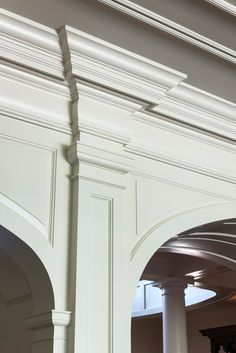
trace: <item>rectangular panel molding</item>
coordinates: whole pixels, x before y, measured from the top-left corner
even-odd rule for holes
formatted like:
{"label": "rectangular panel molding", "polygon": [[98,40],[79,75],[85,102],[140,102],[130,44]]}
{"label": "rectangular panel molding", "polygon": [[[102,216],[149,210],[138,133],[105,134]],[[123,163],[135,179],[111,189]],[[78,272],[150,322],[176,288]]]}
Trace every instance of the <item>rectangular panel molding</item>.
{"label": "rectangular panel molding", "polygon": [[97,351],[107,353],[113,353],[113,347],[112,338],[113,334],[113,312],[112,308],[113,304],[113,199],[108,197],[96,194],[90,194],[90,221],[89,264],[89,276],[92,276],[89,280],[89,298],[92,296],[96,296],[96,300],[91,299],[89,302],[89,331],[90,338],[88,344],[88,352]]}

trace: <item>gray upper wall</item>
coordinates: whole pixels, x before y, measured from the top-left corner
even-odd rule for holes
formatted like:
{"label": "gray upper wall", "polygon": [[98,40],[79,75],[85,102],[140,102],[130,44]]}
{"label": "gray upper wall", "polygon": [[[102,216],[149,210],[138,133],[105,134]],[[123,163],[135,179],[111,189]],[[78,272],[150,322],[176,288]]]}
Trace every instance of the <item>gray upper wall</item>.
{"label": "gray upper wall", "polygon": [[[66,24],[108,41],[114,44],[144,56],[187,74],[188,78],[186,82],[199,88],[210,92],[223,98],[236,102],[236,74],[235,65],[173,36],[154,28],[94,0],[0,0],[0,7],[56,29]],[[153,11],[214,40],[233,49],[236,47],[236,22],[234,17],[209,4],[204,0],[135,0],[135,2]]]}

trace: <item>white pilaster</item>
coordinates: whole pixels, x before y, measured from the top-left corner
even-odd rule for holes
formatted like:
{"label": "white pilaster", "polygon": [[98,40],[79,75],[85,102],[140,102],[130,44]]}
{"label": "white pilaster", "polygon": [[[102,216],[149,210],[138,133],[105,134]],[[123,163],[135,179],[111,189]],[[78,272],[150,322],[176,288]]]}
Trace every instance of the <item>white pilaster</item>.
{"label": "white pilaster", "polygon": [[[110,150],[108,149],[107,140],[101,139],[102,148],[98,148],[79,141],[73,143],[67,152],[68,160],[72,166],[72,210],[73,214],[72,221],[72,249],[70,277],[70,291],[69,306],[73,314],[73,322],[69,333],[71,337],[68,352],[80,352],[88,353],[93,352],[115,353],[120,352],[118,337],[114,333],[114,329],[120,322],[120,306],[125,297],[125,292],[120,283],[125,281],[127,264],[122,260],[124,252],[128,251],[126,247],[125,224],[125,192],[127,185],[127,173],[132,169],[133,159],[114,142],[109,141]],[[97,140],[94,136],[92,141],[95,146]],[[83,141],[83,133],[81,137]]]}

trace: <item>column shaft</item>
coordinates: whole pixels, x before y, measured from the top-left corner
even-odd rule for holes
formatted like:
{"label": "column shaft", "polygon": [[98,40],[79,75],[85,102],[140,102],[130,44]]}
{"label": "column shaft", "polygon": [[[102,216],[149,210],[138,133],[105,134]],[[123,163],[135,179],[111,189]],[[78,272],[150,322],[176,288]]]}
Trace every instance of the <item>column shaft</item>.
{"label": "column shaft", "polygon": [[164,353],[187,353],[187,341],[186,318],[185,308],[184,293],[184,287],[167,287],[163,289],[163,341]]}
{"label": "column shaft", "polygon": [[193,277],[185,277],[177,278],[167,278],[159,282],[153,283],[153,287],[158,287],[162,289],[163,303],[163,353],[188,353],[187,338],[186,316],[185,303],[185,295],[184,291],[188,283],[194,283]]}

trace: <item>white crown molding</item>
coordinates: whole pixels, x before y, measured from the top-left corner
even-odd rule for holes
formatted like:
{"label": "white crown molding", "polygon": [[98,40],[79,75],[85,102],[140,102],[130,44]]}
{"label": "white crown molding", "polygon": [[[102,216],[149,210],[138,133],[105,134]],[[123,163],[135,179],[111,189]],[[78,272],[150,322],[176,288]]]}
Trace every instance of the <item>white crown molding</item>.
{"label": "white crown molding", "polygon": [[142,108],[142,104],[133,101],[109,90],[105,90],[101,87],[90,85],[87,82],[83,83],[79,81],[75,83],[78,91],[79,98],[78,102],[74,102],[72,112],[73,125],[72,130],[74,135],[81,135],[83,133],[89,134],[126,145],[133,137],[133,120],[132,116],[134,112]]}
{"label": "white crown molding", "polygon": [[72,166],[71,180],[73,181],[81,180],[123,190],[127,187],[127,180],[126,175],[133,169],[134,159],[132,155],[131,156],[122,150],[118,153],[115,151],[110,151],[76,141],[67,149],[67,157],[68,161]]}
{"label": "white crown molding", "polygon": [[165,131],[170,132],[176,135],[189,138],[192,140],[203,143],[207,145],[219,148],[220,150],[224,150],[235,154],[236,150],[236,142],[227,140],[223,138],[218,137],[217,139],[212,135],[199,129],[195,129],[181,123],[179,123],[161,115],[154,114],[148,111],[141,110],[133,113],[133,118],[135,121],[143,123],[145,125],[160,129]]}
{"label": "white crown molding", "polygon": [[100,148],[89,146],[77,141],[70,146],[67,151],[67,156],[69,163],[73,166],[77,167],[81,162],[86,164],[98,166],[105,169],[111,170],[117,173],[121,174],[125,174],[129,172],[133,167],[133,157],[125,156],[126,152],[123,152],[123,154],[119,154],[111,151],[104,150]]}
{"label": "white crown molding", "polygon": [[[157,104],[170,88],[174,87],[187,77],[186,75],[150,60],[123,49],[73,28],[67,26],[59,31],[65,64],[65,68],[69,82],[75,77],[96,83],[97,85],[102,86],[145,101]],[[73,81],[70,85],[73,86]]]}
{"label": "white crown molding", "polygon": [[42,25],[10,12],[0,9],[0,26],[1,36],[0,41],[1,47],[0,84],[4,89],[1,95],[1,102],[0,113],[5,116],[11,118],[65,133],[71,134],[71,119],[70,115],[71,95],[68,85],[64,78],[64,67],[58,33],[54,30]]}
{"label": "white crown molding", "polygon": [[[145,148],[137,147],[136,128],[135,120],[141,119],[150,125],[154,124],[154,118],[163,128],[164,118],[160,119],[160,114],[167,116],[172,120],[172,127],[167,127],[178,132],[197,139],[201,136],[194,133],[196,129],[207,131],[215,139],[209,138],[205,132],[200,139],[220,149],[227,149],[234,152],[234,146],[236,127],[235,117],[236,105],[185,83],[186,75],[87,34],[69,27],[61,29],[58,36],[56,32],[45,27],[3,11],[4,25],[3,43],[9,44],[8,31],[14,47],[16,43],[22,44],[23,38],[27,53],[32,45],[43,51],[58,53],[62,64],[62,50],[66,73],[70,89],[65,81],[53,80],[46,69],[47,76],[41,77],[35,64],[34,47],[31,57],[33,72],[22,70],[21,56],[15,66],[9,63],[2,67],[2,73],[0,79],[5,88],[1,105],[1,111],[4,115],[71,134],[71,119],[74,136],[91,135],[104,140],[112,140],[135,150],[131,153],[136,153],[139,148],[140,155],[145,155]],[[102,156],[80,150],[81,161],[124,173],[130,170],[129,163],[118,161],[112,162],[113,156]],[[167,155],[166,161],[184,168],[193,169],[176,160],[172,162]],[[179,124],[185,124],[186,130],[180,132]],[[221,139],[228,139],[228,147]],[[152,145],[146,136],[147,146]],[[157,159],[166,160],[163,156],[157,156]],[[232,181],[231,177],[225,176],[227,180]],[[148,150],[146,156],[152,158]],[[72,108],[70,100],[74,100]],[[5,53],[8,60],[12,59]],[[61,48],[58,41],[60,36]],[[209,175],[214,173],[206,171]],[[222,179],[222,174],[217,176]],[[49,59],[45,56],[45,62]],[[143,114],[138,114],[142,110]]]}
{"label": "white crown molding", "polygon": [[236,16],[236,2],[235,5],[229,1],[223,0],[205,0],[208,2],[229,13],[235,16]]}
{"label": "white crown molding", "polygon": [[[191,44],[207,51],[226,60],[231,62],[236,63],[236,52],[233,50],[227,47],[183,26],[141,6],[136,4],[131,1],[127,0],[97,0],[104,4],[114,8],[119,11],[135,18],[152,26],[172,35],[181,39]],[[217,2],[222,2],[220,1],[214,1]]]}
{"label": "white crown molding", "polygon": [[[80,95],[80,89],[82,97],[85,93],[76,82],[77,78],[91,82],[97,86],[97,91],[104,91],[103,85],[115,96],[122,92],[127,102],[132,95],[143,108],[159,114],[163,114],[188,125],[189,131],[196,128],[206,131],[211,134],[214,134],[217,139],[225,138],[235,140],[236,125],[235,120],[236,105],[202,90],[196,88],[183,82],[185,75],[169,69],[152,61],[137,55],[79,31],[65,27],[60,33],[69,81],[74,90]],[[81,119],[81,129],[85,131],[94,133],[96,131],[98,135],[108,138],[106,128],[97,129],[92,131],[92,124],[85,120]],[[115,140],[118,136],[119,142],[128,143],[128,137],[120,138],[119,128],[116,133],[110,137]],[[96,96],[99,94],[94,92],[91,94]],[[150,83],[153,87],[150,93]],[[124,100],[121,104],[125,105]],[[109,129],[113,130],[110,125]],[[140,107],[135,109],[140,110]]]}
{"label": "white crown molding", "polygon": [[[216,147],[220,150],[224,149],[230,152],[236,152],[232,141],[224,142],[220,136],[214,139],[210,138],[207,134],[196,134],[193,127],[203,129],[215,134],[235,140],[235,105],[201,90],[195,88],[182,82],[185,76],[156,63],[119,48],[115,46],[79,31],[66,27],[60,32],[63,52],[65,58],[67,74],[72,94],[76,101],[79,95],[79,107],[74,108],[73,131],[75,135],[81,133],[90,134],[127,145],[126,150],[134,154],[138,154],[199,173],[235,184],[235,178],[227,173],[203,167],[198,167],[188,161],[183,161],[168,154],[155,153],[153,148],[147,148],[136,142],[132,142],[134,131],[134,125],[131,121],[136,119],[141,108],[145,109],[149,108],[155,113],[160,113],[188,124],[187,128],[181,130],[176,121],[167,127],[176,131],[178,125],[178,133]],[[89,151],[84,151],[80,144],[78,160],[85,165],[94,165],[121,173],[127,173],[131,169],[119,161],[113,162],[114,154],[109,155],[96,155],[96,148]],[[149,90],[151,79],[153,87],[158,86],[158,99],[147,91],[147,77]],[[86,173],[82,175],[80,170],[80,177],[91,178],[91,172],[87,168]],[[157,115],[155,119],[159,125],[163,125]],[[150,106],[142,101],[148,98]],[[132,100],[130,96],[136,97],[136,101]],[[140,87],[137,91],[137,81]],[[145,89],[146,95],[142,95]],[[103,116],[99,116],[101,110]],[[119,86],[116,85],[119,79]],[[149,120],[145,118],[145,123]]]}
{"label": "white crown molding", "polygon": [[213,95],[205,91],[196,88],[183,82],[175,88],[169,90],[165,97],[163,97],[159,105],[155,106],[152,110],[158,113],[163,114],[176,119],[180,121],[215,134],[235,141],[236,131],[236,104]]}
{"label": "white crown molding", "polygon": [[109,140],[123,144],[127,144],[131,139],[130,135],[124,133],[120,131],[112,131],[107,128],[107,126],[101,127],[100,123],[97,127],[93,122],[89,123],[90,122],[80,122],[79,125],[79,132],[81,133],[85,133],[103,138]]}
{"label": "white crown molding", "polygon": [[[133,116],[135,123],[135,127],[136,133],[132,141],[125,146],[124,150],[131,153],[167,164],[199,174],[203,175],[229,183],[236,184],[235,171],[234,165],[235,161],[236,141],[228,140],[213,135],[186,125],[177,123],[176,121],[170,120],[162,116],[158,116],[146,111],[136,111]],[[206,151],[202,155],[199,151]],[[187,146],[191,152],[189,154]]]}
{"label": "white crown molding", "polygon": [[69,88],[64,82],[48,79],[20,69],[21,68],[14,65],[6,65],[0,64],[0,84],[4,89],[1,95],[0,102],[1,102],[0,111],[2,115],[33,124],[69,134],[71,134],[70,109],[70,104],[71,100]]}
{"label": "white crown molding", "polygon": [[148,147],[140,144],[141,143],[133,143],[126,146],[125,151],[158,161],[178,167],[184,169],[200,174],[204,175],[220,180],[233,184],[236,184],[236,179],[235,175],[230,175],[224,172],[219,172],[218,170],[214,170],[209,168],[203,167],[199,164],[192,163],[175,157],[174,154],[172,155],[165,153],[159,153],[155,151],[149,146]]}
{"label": "white crown molding", "polygon": [[2,9],[0,9],[1,55],[3,59],[14,62],[23,66],[47,75],[50,75],[62,80],[64,79],[64,70],[59,39],[57,31]]}

